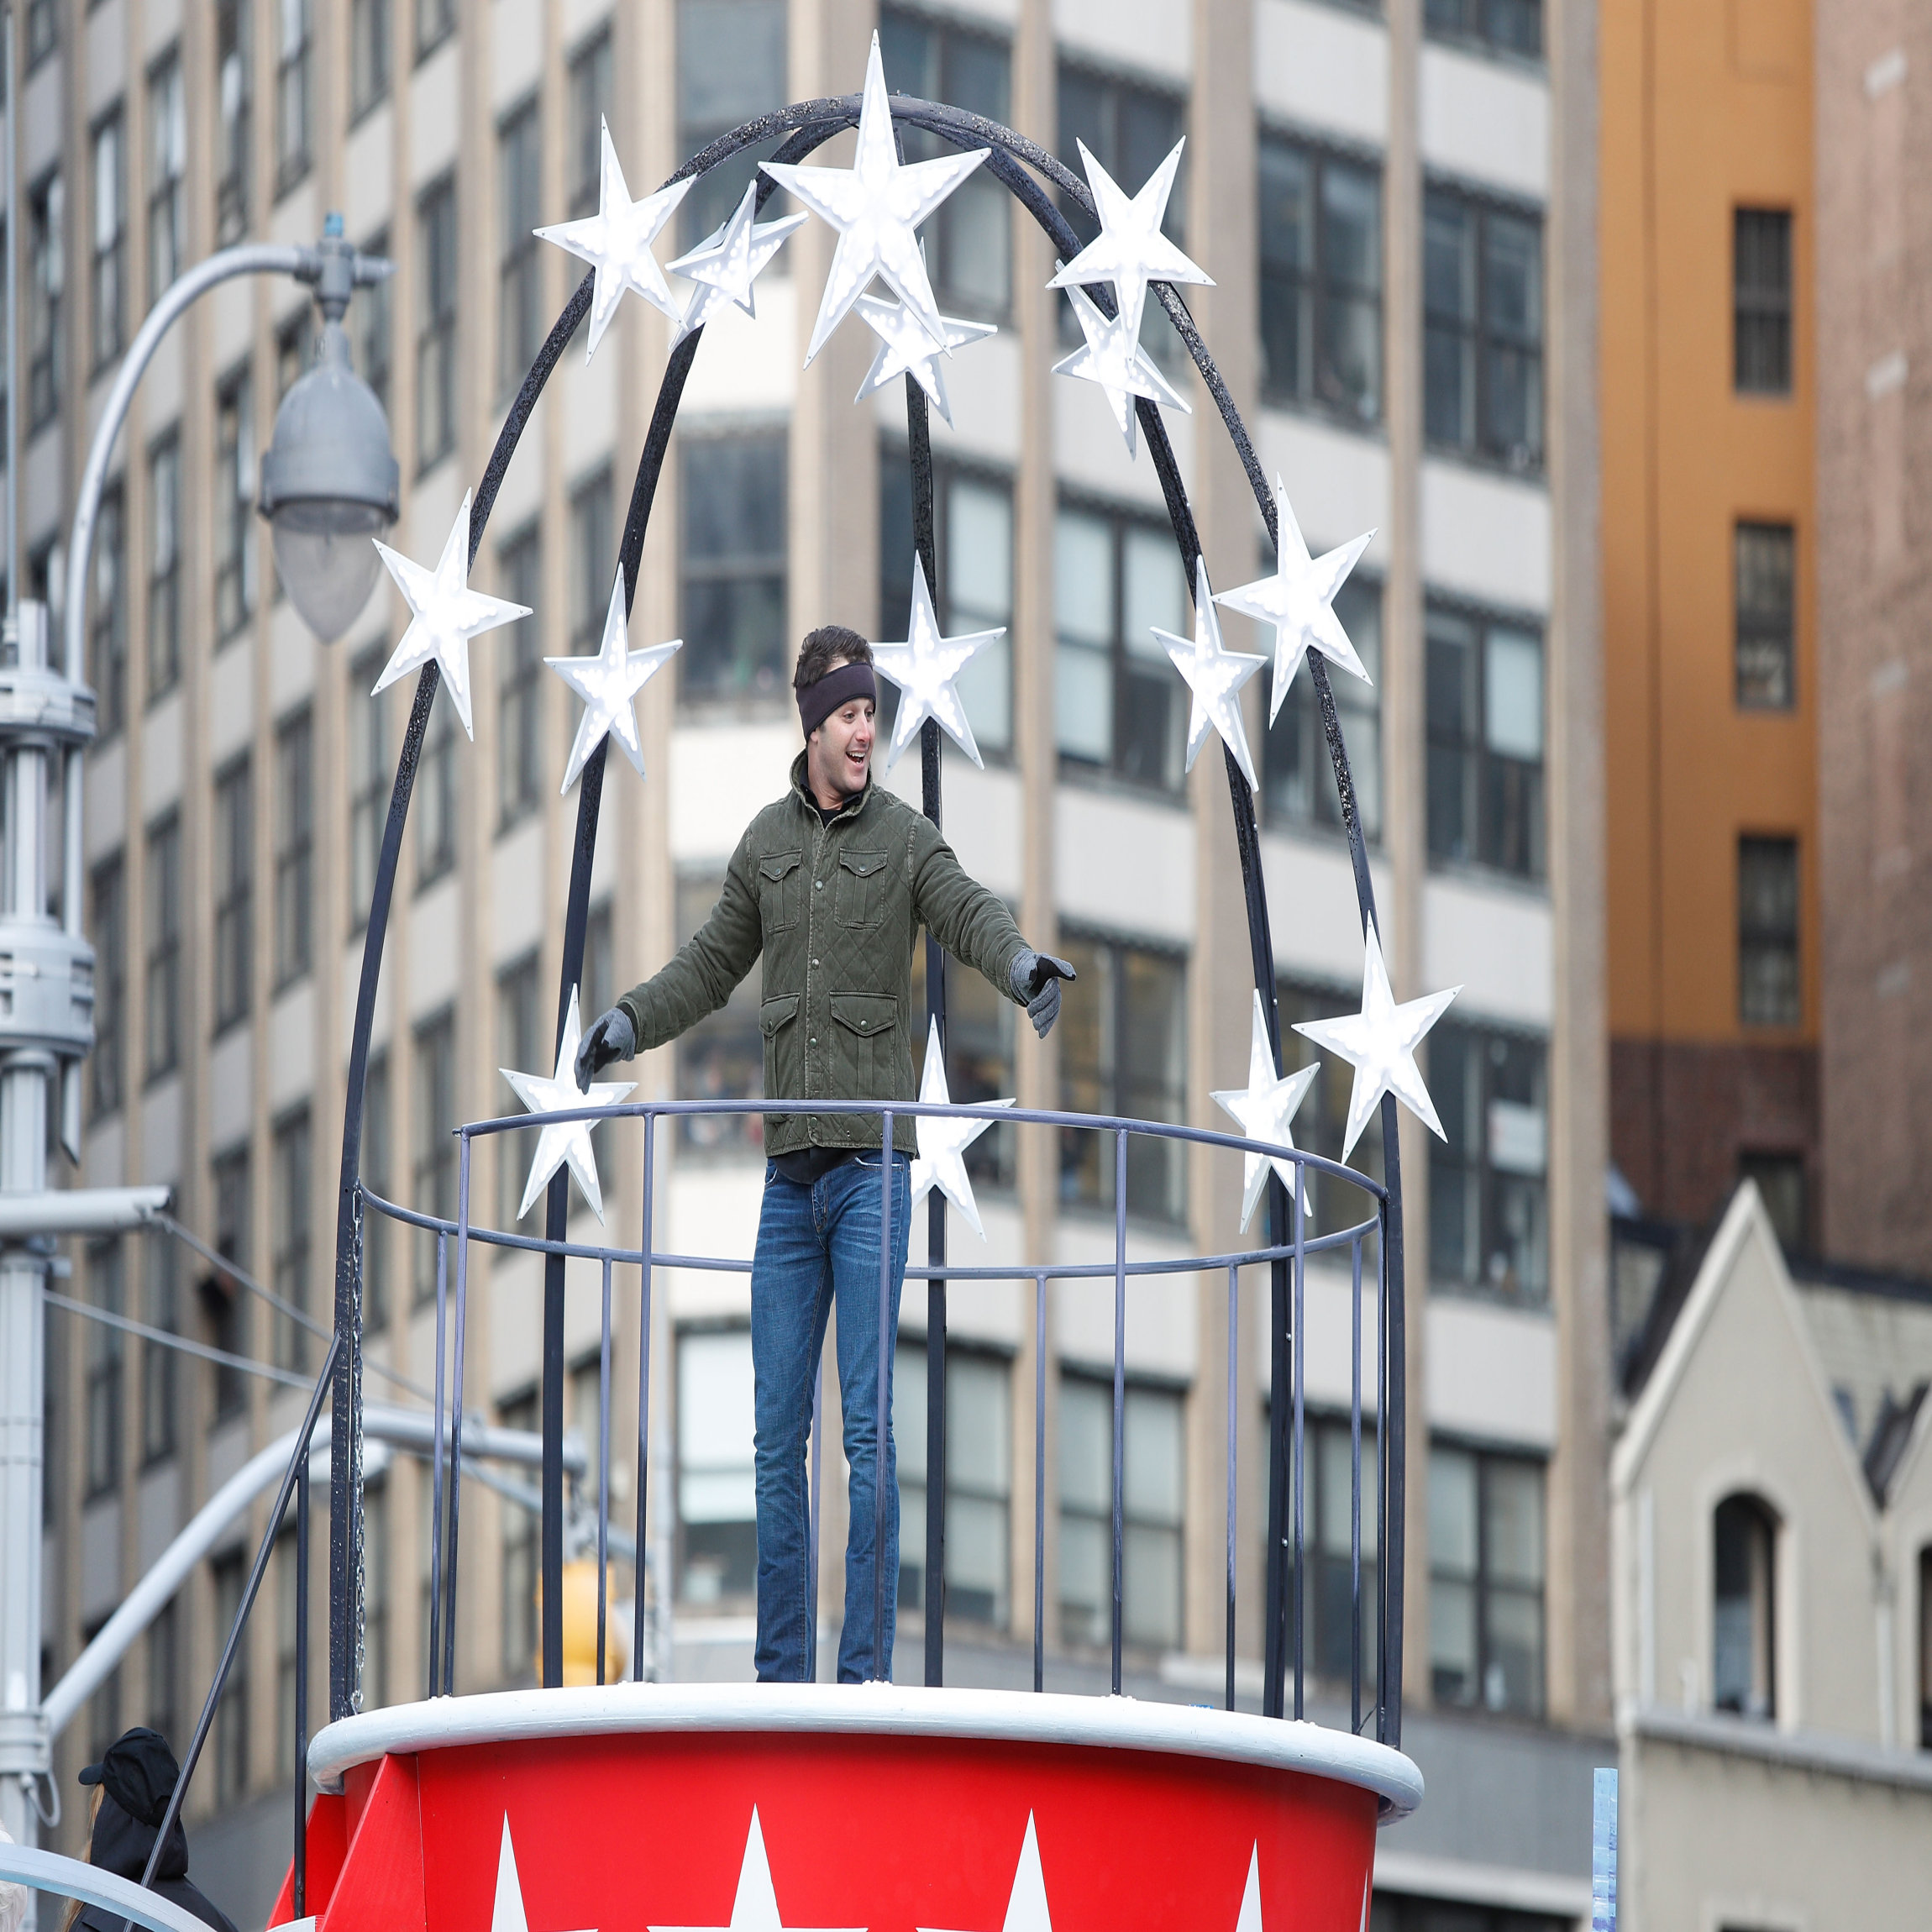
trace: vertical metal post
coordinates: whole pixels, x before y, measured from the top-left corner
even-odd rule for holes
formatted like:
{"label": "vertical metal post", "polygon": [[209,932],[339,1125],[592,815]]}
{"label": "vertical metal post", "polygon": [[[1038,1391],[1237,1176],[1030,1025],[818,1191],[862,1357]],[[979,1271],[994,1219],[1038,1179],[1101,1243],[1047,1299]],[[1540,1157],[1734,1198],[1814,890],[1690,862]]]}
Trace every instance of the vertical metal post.
{"label": "vertical metal post", "polygon": [[1127,1160],[1127,1132],[1116,1128],[1115,1172],[1116,1271],[1112,1440],[1111,1578],[1110,1582],[1110,1686],[1113,1695],[1121,1695],[1122,1682],[1124,1527],[1124,1344],[1126,1267],[1126,1200]]}
{"label": "vertical metal post", "polygon": [[608,1509],[610,1462],[610,1401],[612,1262],[606,1253],[602,1263],[601,1337],[597,1536],[596,1683],[602,1686],[606,1677],[608,1536]]}
{"label": "vertical metal post", "polygon": [[1226,1709],[1231,1712],[1236,1707],[1237,1462],[1237,1360],[1239,1290],[1239,1263],[1230,1263],[1228,1269],[1227,1297],[1227,1333],[1226,1562]]}
{"label": "vertical metal post", "polygon": [[432,1546],[430,1558],[430,1596],[426,1696],[436,1695],[441,1651],[443,1567],[446,1475],[444,1425],[445,1409],[445,1337],[447,1291],[447,1236],[439,1230],[437,1237],[435,1327],[436,1362],[433,1379],[433,1455],[432,1473]]}
{"label": "vertical metal post", "polygon": [[[647,1503],[649,1469],[648,1445],[654,1252],[653,1226],[655,1112],[647,1110],[643,1116],[644,1156],[642,1184],[641,1274],[639,1363],[636,1450],[637,1478],[633,1635],[633,1673],[634,1680],[643,1682],[647,1561]],[[664,1614],[661,1599],[658,1614]]]}
{"label": "vertical metal post", "polygon": [[455,1331],[450,1395],[451,1436],[449,1483],[448,1557],[443,1632],[443,1695],[453,1695],[461,1478],[466,1336],[467,1284],[472,1140],[467,1131],[459,1136],[459,1203],[455,1296]]}
{"label": "vertical metal post", "polygon": [[1352,1244],[1351,1546],[1351,1645],[1352,1734],[1359,1734],[1362,1722],[1361,1589],[1362,1275],[1362,1242],[1359,1235]]}
{"label": "vertical metal post", "polygon": [[1389,1395],[1387,1215],[1385,1201],[1379,1210],[1378,1324],[1378,1401],[1375,1436],[1378,1530],[1376,1550],[1376,1735],[1378,1741],[1388,1742],[1389,1630],[1389,1599],[1385,1523],[1389,1481],[1388,1438]]}
{"label": "vertical metal post", "polygon": [[819,1605],[820,1544],[822,1492],[823,1362],[822,1348],[812,1366],[811,1404],[809,1484],[807,1571],[807,1680],[816,1682]]}
{"label": "vertical metal post", "polygon": [[1305,1303],[1305,1175],[1297,1162],[1294,1189],[1293,1326],[1293,1624],[1294,1718],[1299,1722],[1304,1716],[1305,1607],[1305,1342],[1304,1326]]}
{"label": "vertical metal post", "polygon": [[873,1666],[875,1681],[890,1681],[890,1669],[885,1646],[886,1467],[890,1426],[889,1407],[889,1378],[895,1339],[890,1318],[893,1243],[894,1116],[889,1109],[884,1112],[881,1157],[881,1225],[875,1434],[872,1500],[874,1582]]}
{"label": "vertical metal post", "polygon": [[[1264,1572],[1263,1714],[1278,1718],[1284,1714],[1284,1656],[1286,1629],[1288,1515],[1288,1403],[1290,1298],[1288,1261],[1278,1254],[1270,1261],[1269,1287],[1268,1480],[1266,1501],[1267,1534]],[[1287,1238],[1289,1217],[1286,1189],[1271,1169],[1267,1184],[1269,1246],[1279,1249]]]}
{"label": "vertical metal post", "polygon": [[1382,1103],[1385,1189],[1383,1237],[1384,1280],[1383,1327],[1387,1380],[1383,1433],[1387,1446],[1383,1495],[1383,1509],[1378,1518],[1378,1550],[1387,1581],[1382,1638],[1385,1646],[1387,1736],[1382,1740],[1399,1750],[1401,1740],[1405,1548],[1406,1412],[1404,1249],[1397,1108],[1394,1095],[1385,1095]]}
{"label": "vertical metal post", "polygon": [[305,1441],[299,1452],[295,1498],[295,1644],[293,1799],[294,1811],[291,1864],[291,1916],[297,1920],[306,1916],[306,1825],[307,1789],[307,1753],[308,1737],[310,1525],[309,1447]]}
{"label": "vertical metal post", "polygon": [[1043,1691],[1043,1667],[1045,1600],[1044,1553],[1046,1499],[1046,1403],[1047,1389],[1046,1306],[1047,1275],[1040,1273],[1035,1275],[1036,1297],[1036,1418],[1034,1468],[1034,1562],[1033,1688],[1036,1693]]}

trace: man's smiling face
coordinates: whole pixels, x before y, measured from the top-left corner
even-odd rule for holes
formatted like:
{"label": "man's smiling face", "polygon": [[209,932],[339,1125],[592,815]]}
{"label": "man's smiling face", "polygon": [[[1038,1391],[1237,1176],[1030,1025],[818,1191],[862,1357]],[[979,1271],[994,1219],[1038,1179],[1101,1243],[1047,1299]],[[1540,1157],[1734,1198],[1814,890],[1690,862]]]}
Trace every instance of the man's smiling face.
{"label": "man's smiling face", "polygon": [[822,802],[851,797],[865,789],[874,738],[875,701],[870,697],[853,697],[827,717],[812,735],[808,746],[808,776]]}

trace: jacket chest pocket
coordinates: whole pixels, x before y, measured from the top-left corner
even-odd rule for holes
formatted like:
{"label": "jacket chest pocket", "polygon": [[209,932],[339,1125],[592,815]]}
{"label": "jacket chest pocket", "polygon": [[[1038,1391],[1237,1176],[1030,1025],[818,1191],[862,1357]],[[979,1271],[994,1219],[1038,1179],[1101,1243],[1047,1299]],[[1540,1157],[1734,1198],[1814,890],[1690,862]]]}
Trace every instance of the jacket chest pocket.
{"label": "jacket chest pocket", "polygon": [[801,850],[768,856],[759,863],[759,894],[762,932],[767,939],[798,924],[801,916]]}
{"label": "jacket chest pocket", "polygon": [[860,928],[878,927],[885,918],[890,882],[887,856],[882,853],[840,852],[835,890],[835,916],[839,924]]}

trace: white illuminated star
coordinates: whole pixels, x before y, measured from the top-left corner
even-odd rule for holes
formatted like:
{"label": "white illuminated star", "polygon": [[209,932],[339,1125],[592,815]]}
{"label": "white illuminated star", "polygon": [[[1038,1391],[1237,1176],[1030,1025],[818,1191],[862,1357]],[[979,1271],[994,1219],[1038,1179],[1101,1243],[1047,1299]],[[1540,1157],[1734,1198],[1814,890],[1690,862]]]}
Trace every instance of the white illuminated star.
{"label": "white illuminated star", "polygon": [[1128,197],[1082,143],[1078,144],[1102,233],[1051,278],[1050,288],[1111,281],[1116,287],[1119,309],[1131,337],[1138,337],[1149,281],[1213,285],[1212,279],[1162,233],[1162,223],[1185,141],[1184,137],[1135,196]]}
{"label": "white illuminated star", "polygon": [[1415,1048],[1462,990],[1460,986],[1399,1005],[1395,1004],[1375,928],[1372,923],[1367,932],[1362,1008],[1357,1016],[1296,1023],[1294,1030],[1356,1067],[1343,1148],[1345,1160],[1384,1094],[1392,1094],[1440,1137],[1447,1139],[1415,1060]]}
{"label": "white illuminated star", "polygon": [[1186,764],[1189,772],[1211,727],[1221,734],[1252,788],[1258,786],[1240,707],[1239,694],[1245,683],[1268,663],[1264,657],[1227,651],[1223,645],[1204,557],[1197,557],[1194,638],[1186,640],[1157,627],[1152,628],[1192,691]]}
{"label": "white illuminated star", "polygon": [[[538,1114],[585,1107],[606,1107],[622,1101],[636,1083],[594,1083],[580,1092],[573,1069],[582,1033],[577,990],[573,988],[553,1079],[500,1068],[528,1110]],[[567,1164],[588,1206],[603,1221],[601,1191],[591,1136],[592,1122],[582,1120],[542,1126],[517,1215],[518,1220],[527,1214],[559,1168]]]}
{"label": "white illuminated star", "polygon": [[615,576],[600,648],[595,655],[548,658],[544,660],[584,701],[585,708],[574,739],[560,791],[567,792],[598,745],[607,735],[613,737],[641,776],[644,774],[643,754],[633,708],[634,695],[681,647],[681,639],[638,649],[629,649],[622,570],[620,566]]}
{"label": "white illuminated star", "polygon": [[1095,382],[1103,388],[1131,455],[1137,455],[1137,420],[1133,398],[1140,396],[1191,415],[1191,404],[1169,384],[1138,343],[1137,332],[1121,315],[1108,319],[1081,287],[1069,286],[1067,291],[1084,337],[1084,345],[1054,365],[1052,372]]}
{"label": "white illuminated star", "polygon": [[491,1932],[528,1932],[528,1919],[517,1868],[507,1813],[504,1816]]}
{"label": "white illuminated star", "polygon": [[937,344],[943,342],[943,328],[914,231],[991,152],[984,148],[906,165],[898,160],[878,38],[874,31],[867,66],[853,167],[848,170],[814,165],[764,163],[762,168],[840,234],[806,360],[808,365],[876,275],[890,285]]}
{"label": "white illuminated star", "polygon": [[606,123],[602,125],[599,209],[595,217],[535,228],[535,236],[552,242],[593,265],[595,276],[585,360],[593,354],[628,288],[676,323],[681,312],[652,250],[652,244],[693,184],[690,177],[633,202]]}
{"label": "white illuminated star", "polygon": [[[1294,1145],[1289,1125],[1320,1069],[1316,1062],[1284,1077],[1278,1077],[1269,1041],[1262,995],[1257,989],[1253,995],[1250,1063],[1247,1089],[1213,1091],[1210,1097],[1239,1123],[1243,1137],[1292,1148]],[[1272,1166],[1292,1195],[1295,1184],[1295,1167],[1289,1160],[1248,1152],[1244,1154],[1244,1186],[1241,1226],[1246,1231]],[[1303,1194],[1305,1210],[1310,1205],[1305,1183]]]}
{"label": "white illuminated star", "polygon": [[1279,475],[1274,482],[1278,515],[1278,570],[1273,575],[1218,595],[1217,603],[1274,629],[1274,665],[1268,722],[1273,724],[1309,647],[1367,683],[1373,682],[1332,608],[1332,601],[1375,533],[1373,530],[1312,560]]}
{"label": "white illuminated star", "polygon": [[908,641],[874,644],[873,666],[900,688],[900,696],[885,768],[889,773],[901,752],[912,742],[926,717],[934,717],[978,767],[984,764],[955,684],[973,656],[1005,635],[1005,627],[948,638],[940,635],[922,562],[915,556]]}
{"label": "white illuminated star", "polygon": [[855,396],[855,403],[906,374],[912,375],[950,428],[953,421],[938,358],[998,332],[996,327],[941,317],[942,340],[936,341],[903,302],[861,295],[856,305],[862,318],[881,340],[870,369]]}
{"label": "white illuminated star", "polygon": [[371,690],[372,696],[429,662],[436,662],[464,730],[473,740],[468,645],[473,637],[531,614],[529,608],[470,590],[468,584],[471,494],[466,492],[436,568],[428,570],[374,538],[375,547],[412,613],[411,622]]}
{"label": "white illuminated star", "polygon": [[[785,1932],[780,1914],[758,1814],[754,1807],[728,1927],[696,1928],[650,1926],[648,1932]],[[864,1929],[845,1929],[845,1932],[864,1932]]]}
{"label": "white illuminated star", "polygon": [[[1001,1932],[1052,1932],[1051,1919],[1037,1840],[1034,1815],[1030,1812]],[[919,1932],[930,1932],[930,1929],[921,1928]]]}
{"label": "white illuminated star", "polygon": [[753,284],[787,238],[809,218],[802,213],[759,224],[753,222],[759,184],[751,181],[730,218],[691,251],[668,265],[669,272],[685,275],[696,285],[673,328],[672,349],[728,302],[735,303],[748,315],[755,317]]}
{"label": "white illuminated star", "polygon": [[[911,1202],[915,1205],[936,1186],[946,1196],[983,1241],[986,1238],[963,1158],[966,1150],[993,1122],[987,1120],[927,1116],[918,1120],[919,1153],[913,1161],[911,1172]],[[923,1104],[948,1105],[951,1100],[936,1016],[929,1022],[929,1037],[918,1098]],[[1008,1097],[984,1104],[1001,1108],[1016,1105],[1015,1100]]]}

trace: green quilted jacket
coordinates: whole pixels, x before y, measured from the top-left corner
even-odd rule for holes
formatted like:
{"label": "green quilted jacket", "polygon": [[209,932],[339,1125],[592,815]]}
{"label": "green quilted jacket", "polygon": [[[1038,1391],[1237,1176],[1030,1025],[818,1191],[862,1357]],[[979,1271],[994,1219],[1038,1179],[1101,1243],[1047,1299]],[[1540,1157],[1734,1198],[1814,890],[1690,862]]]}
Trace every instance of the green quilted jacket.
{"label": "green quilted jacket", "polygon": [[[926,927],[950,955],[972,965],[1010,998],[1011,965],[1026,944],[1001,900],[968,875],[936,827],[898,796],[874,782],[826,825],[808,799],[802,751],[792,767],[790,791],[754,817],[732,857],[718,902],[704,926],[658,974],[620,999],[641,1051],[667,1042],[721,1006],[763,953],[760,1026],[764,1038],[764,1091],[770,1098],[912,1100],[916,1096],[912,1043],[924,1021],[911,1010],[911,967],[917,931]],[[808,1147],[877,1147],[882,1141],[882,1118],[864,1114],[766,1116],[765,1151],[777,1156]],[[895,1150],[916,1152],[916,1122],[895,1119]]]}

